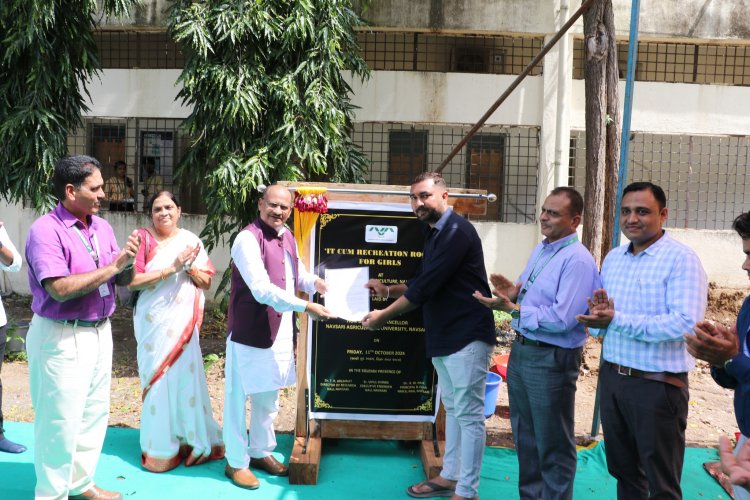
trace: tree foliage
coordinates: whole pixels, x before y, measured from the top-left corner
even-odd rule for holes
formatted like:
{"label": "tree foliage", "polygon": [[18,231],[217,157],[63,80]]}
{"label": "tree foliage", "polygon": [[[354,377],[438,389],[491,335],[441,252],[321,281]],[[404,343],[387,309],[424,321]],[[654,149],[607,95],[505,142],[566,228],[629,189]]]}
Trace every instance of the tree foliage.
{"label": "tree foliage", "polygon": [[[66,141],[68,133],[81,126],[81,113],[87,110],[85,102],[86,86],[98,72],[99,66],[93,34],[97,4],[95,0],[1,0],[0,5],[0,155],[4,163],[0,171],[0,196],[11,202],[17,202],[26,197],[38,211],[50,207],[53,203],[50,182],[54,162],[66,152]],[[115,16],[124,15],[138,0],[103,0],[102,7],[104,13]]]}
{"label": "tree foliage", "polygon": [[349,97],[350,89],[342,73],[348,71],[362,79],[368,76],[368,68],[360,55],[353,28],[361,23],[351,8],[351,0],[254,0],[250,1],[178,0],[169,8],[169,31],[188,53],[186,65],[179,79],[183,86],[180,96],[193,110],[184,124],[193,142],[178,168],[178,176],[202,179],[208,214],[207,225],[202,234],[210,250],[228,233],[231,240],[257,213],[258,186],[281,180],[330,180],[334,182],[361,182],[367,165],[365,156],[352,142],[349,135],[353,110]]}

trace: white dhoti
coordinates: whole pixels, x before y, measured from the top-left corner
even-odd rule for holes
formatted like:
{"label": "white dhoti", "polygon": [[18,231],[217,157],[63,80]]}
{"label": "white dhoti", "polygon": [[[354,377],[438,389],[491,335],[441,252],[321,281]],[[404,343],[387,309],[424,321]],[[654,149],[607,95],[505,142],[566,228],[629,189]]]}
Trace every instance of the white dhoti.
{"label": "white dhoti", "polygon": [[99,328],[65,325],[34,314],[27,336],[27,348],[30,378],[30,390],[35,413],[34,425],[36,486],[35,495],[36,499],[65,499],[70,495],[80,494],[94,485],[93,479],[106,432],[109,413],[112,348],[111,323],[107,322]]}
{"label": "white dhoti", "polygon": [[[270,455],[276,446],[274,422],[279,410],[278,389],[295,384],[296,380],[294,365],[291,319],[291,313],[285,313],[276,340],[271,348],[265,349],[251,347],[228,340],[225,369],[225,395],[223,433],[223,438],[226,448],[226,457],[230,466],[236,468],[248,468],[250,458],[262,458]],[[251,403],[249,442],[246,422],[246,402],[249,398]],[[288,329],[283,326],[288,322]]]}

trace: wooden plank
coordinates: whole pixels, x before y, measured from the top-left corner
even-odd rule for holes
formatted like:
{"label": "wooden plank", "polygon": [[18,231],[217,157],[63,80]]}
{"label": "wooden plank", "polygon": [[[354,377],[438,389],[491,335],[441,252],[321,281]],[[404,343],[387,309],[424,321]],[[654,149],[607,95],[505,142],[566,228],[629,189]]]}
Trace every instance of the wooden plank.
{"label": "wooden plank", "polygon": [[[296,348],[297,354],[295,362],[297,384],[296,387],[296,415],[295,436],[305,436],[305,421],[306,417],[305,408],[305,390],[308,386],[307,373],[307,344],[308,318],[306,313],[299,313],[300,325],[299,331],[297,337],[297,343]],[[307,294],[298,294],[305,297]]]}
{"label": "wooden plank", "polygon": [[[362,190],[385,191],[403,191],[405,195],[408,195],[410,187],[409,185],[395,185],[373,184],[334,183],[316,182],[290,181],[279,181],[278,184],[290,187],[311,187],[331,189]],[[448,191],[456,193],[481,194],[487,194],[486,190],[478,189],[454,188],[450,187]],[[345,195],[350,193],[329,193],[332,195]]]}
{"label": "wooden plank", "polygon": [[432,440],[422,440],[420,446],[420,455],[426,479],[431,479],[439,475],[442,469],[443,463],[443,457],[445,453],[445,441],[438,441],[440,453],[439,457],[435,457],[434,444]]}
{"label": "wooden plank", "polygon": [[431,425],[418,422],[391,422],[369,421],[331,420],[319,420],[320,430],[320,436],[324,438],[378,439],[393,440],[422,440],[428,438],[431,433]]}
{"label": "wooden plank", "polygon": [[449,196],[448,199],[449,204],[453,206],[454,211],[463,215],[486,215],[488,203],[486,199],[470,198],[453,198]]}
{"label": "wooden plank", "polygon": [[305,441],[304,437],[295,436],[292,453],[289,463],[289,484],[312,485],[317,484],[321,459],[322,445],[322,439],[312,436],[308,442],[306,453],[303,453],[303,446]]}
{"label": "wooden plank", "polygon": [[[388,191],[402,191],[404,195],[371,193],[351,193],[327,192],[326,197],[331,201],[347,201],[367,203],[409,203],[408,197],[410,186],[392,185],[325,183],[282,181],[278,184],[290,187],[311,187],[331,189],[333,188],[359,190]],[[466,215],[485,215],[487,211],[487,199],[461,198],[451,197],[449,193],[478,194],[487,194],[486,190],[477,189],[449,188],[448,202],[456,212]]]}
{"label": "wooden plank", "polygon": [[436,417],[435,424],[437,434],[437,438],[440,442],[445,440],[445,424],[446,418],[445,409],[441,400],[439,408],[438,413]]}

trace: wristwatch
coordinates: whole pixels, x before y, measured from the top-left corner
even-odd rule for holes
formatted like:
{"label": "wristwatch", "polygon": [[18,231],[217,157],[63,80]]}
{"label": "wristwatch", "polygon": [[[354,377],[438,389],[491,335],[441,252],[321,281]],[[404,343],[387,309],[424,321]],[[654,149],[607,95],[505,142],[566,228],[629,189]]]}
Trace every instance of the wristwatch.
{"label": "wristwatch", "polygon": [[727,370],[729,366],[732,362],[734,358],[728,358],[723,364],[723,369],[726,370]]}
{"label": "wristwatch", "polygon": [[519,304],[515,304],[513,309],[510,312],[511,317],[515,319],[520,317],[521,306]]}

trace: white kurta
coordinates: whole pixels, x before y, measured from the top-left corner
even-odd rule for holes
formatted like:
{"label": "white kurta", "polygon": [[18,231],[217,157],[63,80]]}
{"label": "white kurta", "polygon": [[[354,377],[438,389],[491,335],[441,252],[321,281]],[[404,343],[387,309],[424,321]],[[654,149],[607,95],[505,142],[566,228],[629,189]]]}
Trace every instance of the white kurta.
{"label": "white kurta", "polygon": [[[236,238],[231,251],[234,263],[255,299],[282,314],[280,327],[273,345],[269,348],[257,348],[234,342],[228,338],[225,371],[225,395],[223,436],[226,446],[226,459],[230,466],[236,468],[247,468],[251,457],[260,458],[270,455],[276,446],[273,422],[278,413],[278,389],[295,383],[293,341],[293,311],[304,311],[307,302],[296,297],[293,275],[292,258],[297,259],[299,288],[311,294],[315,292],[314,285],[317,276],[308,273],[298,255],[292,256],[286,251],[285,266],[285,289],[280,288],[271,282],[262,260],[259,243],[250,231],[242,231]],[[251,411],[249,441],[245,423],[245,403],[249,397],[251,401]]]}
{"label": "white kurta", "polygon": [[300,289],[310,294],[315,292],[314,284],[317,276],[308,272],[298,255],[291,257],[288,251],[285,261],[286,289],[282,289],[272,283],[264,266],[261,257],[260,247],[256,238],[250,231],[241,231],[232,246],[231,255],[238,270],[256,300],[282,313],[281,323],[274,344],[266,350],[228,341],[227,363],[237,362],[237,366],[226,370],[228,377],[239,376],[246,395],[275,390],[292,385],[296,382],[293,347],[293,311],[303,312],[307,302],[295,296],[292,262],[292,257],[297,260]]}

